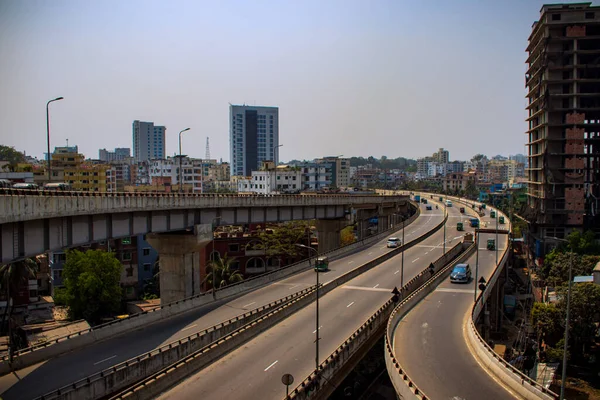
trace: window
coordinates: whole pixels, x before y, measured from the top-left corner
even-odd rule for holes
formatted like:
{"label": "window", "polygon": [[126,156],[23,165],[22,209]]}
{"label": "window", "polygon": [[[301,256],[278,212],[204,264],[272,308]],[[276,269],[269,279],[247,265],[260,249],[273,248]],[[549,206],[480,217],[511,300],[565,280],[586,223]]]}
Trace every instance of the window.
{"label": "window", "polygon": [[552,14],[552,21],[560,21],[561,19],[561,14]]}
{"label": "window", "polygon": [[239,244],[229,244],[228,248],[229,252],[239,252]]}
{"label": "window", "polygon": [[122,244],[125,245],[130,245],[131,243],[131,237],[126,237],[128,238],[123,238],[121,241]]}
{"label": "window", "polygon": [[595,17],[595,13],[593,12],[586,12],[585,15],[585,19],[594,19]]}
{"label": "window", "polygon": [[150,254],[150,252],[151,248],[143,248],[143,256],[149,256]]}
{"label": "window", "polygon": [[131,268],[126,268],[126,276],[129,277],[133,277],[133,267],[129,267]]}
{"label": "window", "polygon": [[132,296],[134,293],[134,288],[132,286],[128,286],[127,288],[126,286],[125,292],[126,290],[126,295],[128,296]]}
{"label": "window", "polygon": [[128,261],[132,260],[132,256],[131,252],[123,252],[122,255],[122,261]]}
{"label": "window", "polygon": [[147,272],[151,270],[151,264],[149,263],[144,263],[143,265],[143,269],[146,273]]}

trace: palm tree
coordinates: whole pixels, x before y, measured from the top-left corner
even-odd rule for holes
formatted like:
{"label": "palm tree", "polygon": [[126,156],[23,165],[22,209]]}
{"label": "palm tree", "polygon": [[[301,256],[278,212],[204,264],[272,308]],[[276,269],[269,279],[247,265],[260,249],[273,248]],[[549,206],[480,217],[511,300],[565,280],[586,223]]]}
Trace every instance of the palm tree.
{"label": "palm tree", "polygon": [[[215,289],[221,288],[229,284],[242,281],[243,277],[238,270],[232,270],[232,265],[236,258],[229,258],[225,252],[224,257],[218,257],[214,260],[210,261],[206,269],[207,275],[203,282],[206,283]],[[213,274],[215,283],[213,285]]]}
{"label": "palm tree", "polygon": [[6,298],[7,302],[0,327],[3,331],[8,316],[8,320],[10,320],[12,309],[12,300],[13,298],[19,290],[20,286],[24,283],[26,284],[31,277],[35,277],[38,269],[37,263],[32,258],[27,258],[23,260],[15,263],[4,265],[0,267],[0,281],[6,292]]}

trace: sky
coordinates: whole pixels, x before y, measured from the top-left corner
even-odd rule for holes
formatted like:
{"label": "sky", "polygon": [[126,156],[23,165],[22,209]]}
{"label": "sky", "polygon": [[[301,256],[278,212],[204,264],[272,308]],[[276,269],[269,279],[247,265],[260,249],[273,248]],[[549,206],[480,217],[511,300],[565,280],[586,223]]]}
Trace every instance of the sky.
{"label": "sky", "polygon": [[532,23],[537,20],[543,2],[532,0],[395,0],[169,1],[135,0],[72,1],[0,0],[0,143],[41,158],[46,150],[46,101],[63,95],[64,99],[50,104],[51,146],[77,145],[88,158],[98,158],[99,148],[132,147],[132,120],[152,121],[167,128],[167,156],[178,152],[178,132],[191,127],[183,136],[183,152],[193,157],[204,158],[207,136],[212,158],[229,160],[229,104],[279,106],[280,160],[309,159],[330,155],[416,158],[430,155],[442,146],[450,152],[450,160],[469,159],[478,152],[489,156],[525,153],[525,50]]}

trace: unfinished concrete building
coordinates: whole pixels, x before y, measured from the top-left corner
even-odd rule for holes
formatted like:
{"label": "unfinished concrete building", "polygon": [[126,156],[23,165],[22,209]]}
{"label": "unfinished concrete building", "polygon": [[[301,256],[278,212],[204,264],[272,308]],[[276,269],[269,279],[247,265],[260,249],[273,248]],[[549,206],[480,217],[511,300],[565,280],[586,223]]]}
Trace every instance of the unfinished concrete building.
{"label": "unfinished concrete building", "polygon": [[600,192],[600,7],[585,3],[543,5],[540,20],[534,23],[529,39],[526,77],[528,121],[528,207],[524,213],[529,223],[529,229],[537,257],[543,256],[549,247],[557,244],[545,238],[550,237],[564,238],[574,229],[594,229],[597,234],[600,230],[598,202]]}

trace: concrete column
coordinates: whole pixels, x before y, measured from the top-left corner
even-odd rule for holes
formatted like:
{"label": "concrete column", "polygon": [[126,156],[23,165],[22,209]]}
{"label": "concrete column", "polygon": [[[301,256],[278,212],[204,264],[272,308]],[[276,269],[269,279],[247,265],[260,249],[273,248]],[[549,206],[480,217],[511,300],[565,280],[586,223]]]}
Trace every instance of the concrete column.
{"label": "concrete column", "polygon": [[317,222],[317,231],[319,247],[318,249],[319,253],[321,253],[338,248],[341,244],[341,240],[340,231],[344,228],[345,224],[345,220],[322,220],[320,218]]}
{"label": "concrete column", "polygon": [[172,233],[149,233],[146,238],[148,242],[159,253],[160,267],[160,294],[161,304],[166,304],[186,298],[200,293],[200,250],[213,240],[212,224],[195,225],[194,232],[187,231]]}

